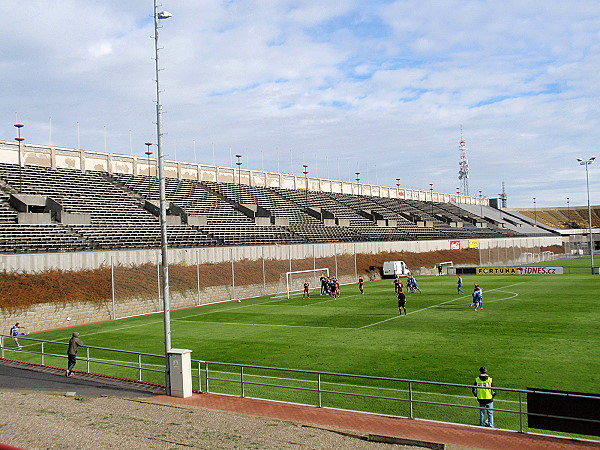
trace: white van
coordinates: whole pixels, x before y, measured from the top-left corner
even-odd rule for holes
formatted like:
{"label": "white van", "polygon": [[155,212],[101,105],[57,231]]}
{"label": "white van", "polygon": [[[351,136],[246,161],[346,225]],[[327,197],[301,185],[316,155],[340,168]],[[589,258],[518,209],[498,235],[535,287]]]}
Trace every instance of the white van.
{"label": "white van", "polygon": [[405,276],[411,272],[407,266],[404,261],[386,261],[383,265],[383,278],[391,277],[395,278],[398,276]]}

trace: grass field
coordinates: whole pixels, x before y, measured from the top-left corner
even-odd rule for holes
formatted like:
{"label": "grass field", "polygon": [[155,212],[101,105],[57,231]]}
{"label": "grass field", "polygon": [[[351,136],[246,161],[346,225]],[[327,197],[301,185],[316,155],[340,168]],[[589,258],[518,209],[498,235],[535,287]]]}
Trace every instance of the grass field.
{"label": "grass field", "polygon": [[[398,316],[392,279],[366,283],[364,296],[360,294],[356,285],[342,286],[341,297],[335,300],[313,291],[310,299],[275,297],[265,297],[172,311],[172,347],[193,349],[192,358],[233,363],[466,384],[472,384],[480,366],[485,365],[499,387],[524,389],[530,387],[600,393],[597,374],[600,370],[600,278],[587,275],[543,276],[489,276],[463,276],[465,294],[457,295],[455,276],[419,277],[419,285],[423,292],[407,294],[407,316]],[[162,354],[164,350],[162,314],[145,316],[40,333],[30,337],[65,341],[75,329],[87,345]],[[483,287],[484,309],[476,312],[469,307],[471,287],[476,280]],[[453,421],[471,423],[477,411],[464,409]],[[463,390],[454,392],[465,397],[465,404],[473,405],[472,396]],[[515,428],[515,416],[498,425],[505,428]],[[387,411],[383,404],[369,407],[377,411]],[[391,413],[407,415],[401,408]]]}

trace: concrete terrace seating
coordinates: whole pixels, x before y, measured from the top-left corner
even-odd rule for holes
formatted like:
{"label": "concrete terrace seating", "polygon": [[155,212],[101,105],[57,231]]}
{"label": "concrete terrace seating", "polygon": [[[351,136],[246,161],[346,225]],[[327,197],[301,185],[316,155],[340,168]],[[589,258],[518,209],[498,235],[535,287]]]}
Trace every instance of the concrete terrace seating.
{"label": "concrete terrace seating", "polygon": [[[223,194],[219,183],[201,182],[193,180],[165,178],[166,198],[168,202],[173,203],[182,208],[189,214],[207,216],[207,225],[195,227],[200,231],[213,239],[220,244],[225,245],[246,244],[244,245],[286,243],[302,243],[307,241],[283,227],[277,226],[257,226],[252,219],[243,214],[234,206],[235,200],[224,194],[234,195],[232,185],[222,186]],[[144,177],[120,174],[112,176],[119,182],[139,195],[147,197],[148,187],[151,182],[150,177]],[[252,198],[246,193],[242,203],[249,203],[256,204]]]}
{"label": "concrete terrace seating", "polygon": [[17,223],[17,212],[12,209],[9,204],[9,200],[10,196],[6,193],[4,191],[0,191],[0,223]]}
{"label": "concrete terrace seating", "polygon": [[3,224],[0,228],[0,253],[37,252],[55,252],[72,251],[88,249],[93,244],[72,231],[59,226],[50,224],[44,225],[31,225]]}
{"label": "concrete terrace seating", "polygon": [[[244,184],[165,178],[167,200],[173,214],[181,214],[175,221],[182,224],[167,226],[168,244],[173,247],[190,248],[204,246],[239,245],[261,245],[285,243],[391,241],[445,239],[490,238],[521,235],[513,229],[498,228],[490,218],[487,228],[476,227],[472,222],[481,221],[475,209],[466,210],[456,205],[389,198],[254,186]],[[89,218],[89,223],[71,224],[57,222],[55,216],[48,225],[26,225],[17,222],[17,212],[9,203],[10,193],[17,193],[21,185],[18,165],[0,162],[0,252],[59,251],[129,248],[160,248],[160,225],[157,213],[147,209],[146,199],[156,203],[159,197],[159,184],[155,176],[122,174],[28,165],[21,168],[23,179],[22,193],[50,198],[67,213],[82,214]],[[253,207],[243,208],[239,205],[255,205],[257,211],[270,214],[272,220],[256,219],[252,213]],[[331,213],[336,220],[328,220],[330,216],[318,219],[318,209]],[[463,222],[463,227],[455,227],[449,222]]]}
{"label": "concrete terrace seating", "polygon": [[[102,248],[160,247],[160,231],[158,219],[143,208],[139,200],[130,196],[110,180],[104,172],[89,171],[84,173],[78,170],[66,169],[55,169],[29,165],[23,168],[23,193],[49,197],[60,204],[65,212],[89,214],[91,224],[87,225],[69,225],[55,224],[49,225],[64,233],[75,233],[85,245],[79,247],[91,249]],[[185,247],[204,245],[212,245],[218,242],[190,227],[169,227],[168,240],[170,245]],[[18,172],[13,165],[0,164],[0,178],[13,188],[19,185]],[[32,250],[37,246],[32,243]]]}

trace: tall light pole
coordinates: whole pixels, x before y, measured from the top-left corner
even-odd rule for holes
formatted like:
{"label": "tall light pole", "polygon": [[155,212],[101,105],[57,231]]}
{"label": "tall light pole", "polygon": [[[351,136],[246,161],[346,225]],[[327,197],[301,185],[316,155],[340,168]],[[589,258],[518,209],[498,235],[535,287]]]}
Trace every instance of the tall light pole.
{"label": "tall light pole", "polygon": [[480,206],[480,216],[482,219],[483,221],[483,209],[482,194],[482,190],[479,190],[479,196],[480,202],[479,200]]}
{"label": "tall light pole", "polygon": [[431,211],[432,221],[433,219],[434,212],[433,197],[433,183],[429,183],[430,187],[430,193],[431,207]]}
{"label": "tall light pole", "polygon": [[308,171],[308,165],[304,164],[303,167],[304,169],[303,173],[305,176],[305,186],[306,188],[305,193],[305,197],[306,207],[308,210],[308,180],[307,176],[309,172]]}
{"label": "tall light pole", "polygon": [[536,197],[533,197],[534,215],[534,225],[537,226],[537,216],[536,201]]}
{"label": "tall light pole", "polygon": [[22,169],[22,144],[24,139],[21,135],[21,129],[25,125],[18,123],[14,125],[17,129],[18,136],[14,139],[18,144],[18,154],[19,176],[19,193],[22,193],[23,188]]}
{"label": "tall light pole", "polygon": [[240,192],[241,186],[241,169],[242,163],[241,161],[242,155],[238,154],[236,154],[237,161],[236,164],[238,167],[238,204],[241,203],[241,190]]}
{"label": "tall light pole", "polygon": [[587,160],[577,159],[580,164],[585,166],[586,172],[586,177],[587,199],[588,210],[589,232],[589,242],[591,263],[591,267],[592,275],[594,272],[594,247],[592,229],[592,221],[590,201],[589,186],[589,179],[588,166],[592,164],[596,157],[592,157]]}
{"label": "tall light pole", "polygon": [[355,174],[356,176],[355,181],[356,179],[358,191],[358,195],[360,195],[360,186],[359,181],[360,183],[360,176],[359,178],[360,172],[356,172]]}
{"label": "tall light pole", "polygon": [[159,21],[170,17],[173,15],[166,11],[158,11],[157,4],[157,0],[154,0],[154,23],[155,63],[156,100],[157,149],[159,188],[160,218],[161,238],[161,280],[164,310],[164,329],[165,351],[165,377],[166,395],[171,395],[171,378],[169,358],[168,354],[171,350],[170,306],[170,294],[168,260],[167,229],[167,221],[166,192],[164,174],[164,158],[162,138],[163,138],[162,123],[162,105],[160,99],[160,88],[159,75],[160,71],[159,60]]}
{"label": "tall light pole", "polygon": [[566,198],[567,204],[567,224],[569,228],[571,228],[570,221],[570,198],[568,197]]}
{"label": "tall light pole", "polygon": [[148,195],[147,199],[149,200],[150,199],[151,191],[151,186],[150,175],[151,177],[150,168],[150,157],[153,153],[150,149],[150,148],[153,144],[150,142],[146,142],[145,144],[147,147],[147,151],[144,153],[147,155],[148,175],[148,183],[149,187],[148,188]]}
{"label": "tall light pole", "polygon": [[400,196],[400,178],[396,178],[397,194],[398,199]]}

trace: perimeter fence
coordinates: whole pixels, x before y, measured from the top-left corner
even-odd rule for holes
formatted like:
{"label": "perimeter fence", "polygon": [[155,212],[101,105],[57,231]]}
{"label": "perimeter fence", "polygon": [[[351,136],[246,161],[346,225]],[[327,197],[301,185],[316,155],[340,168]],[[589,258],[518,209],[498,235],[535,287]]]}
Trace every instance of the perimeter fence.
{"label": "perimeter fence", "polygon": [[[461,424],[477,425],[480,409],[473,395],[473,385],[304,370],[197,360],[192,360],[192,378],[195,391],[277,401],[326,408],[331,408]],[[91,346],[85,346],[79,357],[79,368],[86,367],[82,372],[122,378],[143,382],[164,385],[165,377],[165,356],[161,355]],[[600,426],[600,420],[579,418],[528,411],[527,395],[536,394],[536,390],[495,387],[496,394],[493,410],[496,427],[522,432],[545,431],[528,428],[528,420],[539,418],[586,422],[593,428]],[[0,334],[2,359],[9,359],[55,367],[65,367],[67,342],[44,340],[19,336],[25,345],[20,349],[13,345],[5,345],[11,340],[10,336]],[[599,395],[553,392],[543,392],[558,401],[577,399],[587,401],[600,402]]]}

